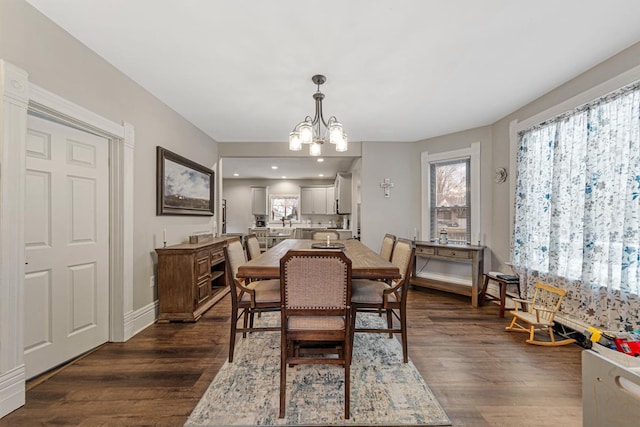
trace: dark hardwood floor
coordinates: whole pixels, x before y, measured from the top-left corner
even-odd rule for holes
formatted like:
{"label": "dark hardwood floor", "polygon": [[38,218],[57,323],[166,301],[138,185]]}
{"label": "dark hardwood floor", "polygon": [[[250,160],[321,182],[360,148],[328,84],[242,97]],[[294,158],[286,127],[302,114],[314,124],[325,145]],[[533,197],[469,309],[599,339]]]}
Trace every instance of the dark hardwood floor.
{"label": "dark hardwood floor", "polygon": [[[409,291],[409,356],[456,426],[581,426],[581,348],[576,345],[552,348],[524,344],[526,334],[504,332],[510,317],[498,319],[498,305],[490,304],[478,309],[471,309],[469,298],[420,289]],[[230,303],[228,295],[195,323],[154,324],[125,343],[108,343],[42,382],[35,379],[27,384],[26,405],[1,419],[0,426],[72,425],[83,426],[182,426],[227,357]]]}

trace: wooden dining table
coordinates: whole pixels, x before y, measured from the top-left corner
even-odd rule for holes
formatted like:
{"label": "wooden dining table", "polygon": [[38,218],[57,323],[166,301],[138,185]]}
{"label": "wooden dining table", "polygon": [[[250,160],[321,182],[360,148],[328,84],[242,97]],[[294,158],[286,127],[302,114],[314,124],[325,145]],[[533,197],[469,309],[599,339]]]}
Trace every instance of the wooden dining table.
{"label": "wooden dining table", "polygon": [[[376,252],[367,247],[358,240],[351,239],[349,240],[333,240],[332,243],[343,244],[345,253],[352,263],[352,279],[397,279],[401,277],[398,267],[383,258]],[[311,244],[323,243],[322,241],[303,239],[287,239],[263,253],[258,257],[238,267],[237,277],[255,279],[275,279],[280,277],[280,259],[290,250],[313,250]]]}

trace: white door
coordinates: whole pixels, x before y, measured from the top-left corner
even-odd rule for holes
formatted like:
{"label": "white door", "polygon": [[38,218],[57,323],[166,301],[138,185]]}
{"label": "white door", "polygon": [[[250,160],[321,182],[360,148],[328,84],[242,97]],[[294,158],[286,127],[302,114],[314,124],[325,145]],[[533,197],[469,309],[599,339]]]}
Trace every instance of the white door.
{"label": "white door", "polygon": [[26,145],[25,218],[25,249],[26,267],[24,297],[24,343],[26,377],[30,378],[73,358],[107,341],[109,313],[109,196],[108,141],[104,138],[29,115]]}

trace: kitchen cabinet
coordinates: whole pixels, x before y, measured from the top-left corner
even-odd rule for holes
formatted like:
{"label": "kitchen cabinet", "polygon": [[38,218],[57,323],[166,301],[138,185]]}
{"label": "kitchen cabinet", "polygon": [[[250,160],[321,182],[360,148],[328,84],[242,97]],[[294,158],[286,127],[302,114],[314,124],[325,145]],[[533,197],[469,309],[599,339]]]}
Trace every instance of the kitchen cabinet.
{"label": "kitchen cabinet", "polygon": [[335,191],[335,187],[327,187],[326,190],[326,204],[327,214],[336,214],[336,204]]}
{"label": "kitchen cabinet", "polygon": [[338,173],[336,177],[335,186],[336,209],[336,213],[341,214],[350,214],[352,207],[352,173]]}
{"label": "kitchen cabinet", "polygon": [[307,215],[316,214],[327,214],[327,191],[326,187],[301,187],[301,213]]}
{"label": "kitchen cabinet", "polygon": [[228,293],[230,289],[226,285],[224,249],[227,243],[227,238],[215,238],[208,242],[192,244],[188,243],[175,245],[155,249],[158,256],[158,303],[159,307],[158,322],[180,321],[193,322],[197,321],[202,315],[207,310]]}
{"label": "kitchen cabinet", "polygon": [[266,187],[251,187],[252,199],[252,215],[267,215],[267,202]]}

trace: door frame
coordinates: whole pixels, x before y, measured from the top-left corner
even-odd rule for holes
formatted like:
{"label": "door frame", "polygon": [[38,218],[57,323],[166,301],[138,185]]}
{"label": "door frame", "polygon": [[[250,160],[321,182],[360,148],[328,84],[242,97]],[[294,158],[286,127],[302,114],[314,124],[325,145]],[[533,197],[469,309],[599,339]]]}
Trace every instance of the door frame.
{"label": "door frame", "polygon": [[60,123],[104,137],[109,142],[109,258],[109,341],[124,342],[134,335],[133,288],[133,214],[134,126],[126,122],[118,124],[31,83],[27,72],[8,62],[0,59],[0,417],[25,404],[24,329],[24,248],[25,152],[28,110]]}

